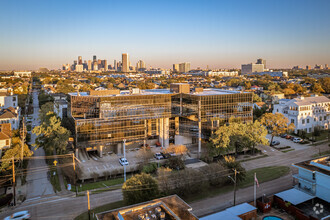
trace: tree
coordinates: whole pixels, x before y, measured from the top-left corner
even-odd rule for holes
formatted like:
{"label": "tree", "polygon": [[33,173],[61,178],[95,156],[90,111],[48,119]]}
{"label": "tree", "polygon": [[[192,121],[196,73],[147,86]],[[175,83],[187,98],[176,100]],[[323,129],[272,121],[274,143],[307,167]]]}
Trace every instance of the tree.
{"label": "tree", "polygon": [[290,123],[289,125],[289,120],[283,114],[279,113],[274,113],[276,114],[270,113],[266,113],[261,119],[261,124],[262,124],[267,128],[271,135],[271,144],[274,136],[278,136],[289,131],[294,130],[295,127],[293,123]]}
{"label": "tree", "polygon": [[320,83],[313,83],[311,87],[311,91],[316,94],[320,94],[325,92],[325,89],[324,91]]}
{"label": "tree", "polygon": [[171,145],[165,149],[164,150],[163,152],[166,153],[175,153],[177,155],[182,155],[187,153],[187,151],[188,151],[186,146],[182,145]]}
{"label": "tree", "polygon": [[284,94],[286,95],[290,95],[295,94],[295,91],[294,90],[290,88],[287,88],[283,90]]}
{"label": "tree", "polygon": [[66,150],[67,142],[69,138],[70,134],[70,131],[69,131],[65,128],[61,126],[61,122],[60,118],[56,117],[53,112],[48,112],[45,121],[41,123],[41,125],[35,127],[32,132],[37,135],[36,144],[37,147],[43,147],[48,154],[53,154],[54,150],[58,154],[64,153]]}
{"label": "tree", "polygon": [[253,94],[253,102],[262,102],[262,101],[261,97],[254,93]]}
{"label": "tree", "polygon": [[141,158],[142,160],[142,167],[149,162],[149,160],[153,158],[153,153],[150,148],[151,147],[142,147],[138,152],[138,158]]}
{"label": "tree", "polygon": [[256,122],[250,122],[246,124],[247,129],[245,130],[246,132],[247,137],[248,135],[247,141],[250,148],[252,147],[252,154],[256,153],[255,152],[255,146],[258,144],[262,144],[266,145],[268,142],[268,140],[266,138],[267,133],[267,129],[258,121],[254,121]]}
{"label": "tree", "polygon": [[157,180],[153,178],[150,174],[140,173],[142,174],[137,174],[132,177],[125,182],[122,187],[122,191],[124,199],[124,201],[128,204],[134,204],[150,200],[156,198],[159,194],[158,184]]}
{"label": "tree", "polygon": [[322,78],[320,81],[320,82],[322,86],[322,88],[325,92],[325,93],[329,94],[330,92],[330,77],[324,77],[326,78]]}
{"label": "tree", "polygon": [[[11,147],[4,152],[4,156],[2,157],[1,170],[6,170],[10,168],[11,168],[11,159],[14,158],[15,160],[19,160],[21,157],[22,148],[22,144],[21,139],[20,139],[18,130],[14,130],[12,140]],[[24,144],[23,153],[23,157],[28,157],[32,156],[33,153],[29,148],[27,144]]]}
{"label": "tree", "polygon": [[251,83],[249,82],[244,82],[244,85],[245,89],[249,90],[251,87]]}
{"label": "tree", "polygon": [[[52,102],[48,102],[41,106],[41,107],[39,111],[39,118],[41,122],[41,123],[45,122],[49,119],[50,115],[53,116],[55,115],[54,110],[54,103]],[[53,114],[47,114],[51,112]]]}
{"label": "tree", "polygon": [[224,164],[228,169],[232,170],[236,170],[237,172],[237,182],[243,181],[245,179],[246,173],[245,169],[241,166],[240,162],[236,161],[236,159],[232,156],[224,156]]}

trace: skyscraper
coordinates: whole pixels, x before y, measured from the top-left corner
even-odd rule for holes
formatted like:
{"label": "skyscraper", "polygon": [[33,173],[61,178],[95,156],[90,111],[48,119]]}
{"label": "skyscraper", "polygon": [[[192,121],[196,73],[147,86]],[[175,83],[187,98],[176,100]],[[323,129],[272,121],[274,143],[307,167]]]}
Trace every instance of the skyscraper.
{"label": "skyscraper", "polygon": [[97,60],[97,58],[95,54],[93,57],[93,62],[96,62]]}
{"label": "skyscraper", "polygon": [[81,65],[82,63],[82,56],[78,56],[78,64]]}
{"label": "skyscraper", "polygon": [[104,60],[104,71],[108,71],[108,67],[107,60]]}
{"label": "skyscraper", "polygon": [[179,72],[179,64],[173,64],[173,72],[177,72],[175,73]]}
{"label": "skyscraper", "polygon": [[179,66],[179,72],[184,73],[189,71],[190,69],[190,63],[186,62],[184,63],[180,63]]}
{"label": "skyscraper", "polygon": [[114,60],[114,68],[116,72],[117,70],[117,62],[118,61]]}
{"label": "skyscraper", "polygon": [[129,72],[129,55],[127,53],[123,53],[122,56],[122,67],[121,72]]}
{"label": "skyscraper", "polygon": [[88,60],[88,68],[86,69],[91,70],[92,70],[92,61],[90,60]]}
{"label": "skyscraper", "polygon": [[140,60],[139,60],[136,65],[136,71],[145,71],[146,70],[146,66],[144,61]]}

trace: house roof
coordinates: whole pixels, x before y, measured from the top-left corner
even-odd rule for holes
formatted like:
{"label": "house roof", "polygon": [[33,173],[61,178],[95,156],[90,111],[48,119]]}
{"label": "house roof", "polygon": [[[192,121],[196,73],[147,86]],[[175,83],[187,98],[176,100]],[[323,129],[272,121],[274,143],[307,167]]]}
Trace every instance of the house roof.
{"label": "house roof", "polygon": [[234,206],[230,208],[229,208],[225,210],[237,216],[250,212],[257,209],[253,206],[247,203],[242,203],[242,204]]}
{"label": "house roof", "polygon": [[324,96],[318,96],[314,97],[310,97],[298,98],[293,99],[286,104],[295,104],[299,106],[309,105],[314,104],[328,102],[330,102],[330,99]]}
{"label": "house roof", "polygon": [[241,218],[236,215],[235,215],[230,212],[226,210],[216,213],[200,218],[200,220],[221,220],[219,219],[224,220],[241,220]]}
{"label": "house roof", "polygon": [[306,193],[301,191],[294,188],[292,189],[287,190],[276,194],[275,195],[279,197],[285,201],[292,203],[293,205],[297,205],[304,202],[309,200],[315,198],[315,196],[312,196]]}
{"label": "house roof", "polygon": [[0,119],[16,118],[17,116],[16,112],[15,114],[15,109],[12,107],[8,107],[10,108],[4,109],[1,111],[0,112]]}

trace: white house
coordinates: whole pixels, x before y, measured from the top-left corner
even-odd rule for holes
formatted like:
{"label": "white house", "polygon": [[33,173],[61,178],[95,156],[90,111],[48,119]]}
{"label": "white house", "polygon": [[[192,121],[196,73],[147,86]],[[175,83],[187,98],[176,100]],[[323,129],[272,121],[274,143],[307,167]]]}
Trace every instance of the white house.
{"label": "white house", "polygon": [[313,131],[315,127],[319,127],[323,129],[329,129],[330,115],[330,99],[324,96],[316,96],[312,97],[301,97],[293,99],[280,99],[278,104],[274,105],[273,113],[281,113],[289,119],[289,123],[293,123],[295,126],[295,134],[299,130],[303,130],[309,133]]}
{"label": "white house", "polygon": [[0,90],[0,109],[6,109],[10,107],[16,108],[17,106],[18,108],[18,96],[13,94],[13,92],[7,92],[7,90]]}
{"label": "white house", "polygon": [[17,108],[9,107],[9,108],[1,110],[0,113],[0,124],[10,123],[11,124],[11,128],[15,130],[19,128],[20,121],[19,108]]}

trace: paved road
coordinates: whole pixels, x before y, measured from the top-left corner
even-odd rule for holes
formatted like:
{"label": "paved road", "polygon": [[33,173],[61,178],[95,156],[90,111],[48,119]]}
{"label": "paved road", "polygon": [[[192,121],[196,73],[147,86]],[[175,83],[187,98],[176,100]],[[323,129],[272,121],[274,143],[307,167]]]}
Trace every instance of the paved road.
{"label": "paved road", "polygon": [[[27,179],[26,177],[27,183],[27,200],[33,199],[33,198],[42,196],[52,194],[54,193],[53,188],[50,182],[47,177],[47,173],[48,171],[44,168],[47,168],[47,165],[44,159],[31,159],[28,164]],[[39,116],[39,111],[38,94],[37,92],[33,92],[33,105],[34,109],[32,125],[39,125],[38,114]],[[46,154],[42,148],[35,149],[32,147],[33,152],[34,152],[33,156],[43,156]],[[35,144],[36,135],[31,133],[31,144]]]}
{"label": "paved road", "polygon": [[[50,196],[51,197],[38,198],[30,200],[15,208],[0,213],[0,219],[13,213],[14,211],[29,210],[33,218],[31,219],[72,219],[79,214],[85,211],[87,206],[86,196],[82,197]],[[247,170],[266,166],[281,165],[285,165],[289,166],[293,163],[309,159],[316,151],[313,147],[303,150],[296,150],[291,152],[278,154],[271,156],[250,161],[243,163]],[[229,192],[214,197],[191,203],[194,213],[198,216],[206,215],[223,209],[232,205],[233,203],[233,192]],[[292,179],[291,174],[278,179],[261,184],[257,192],[257,196],[261,196],[263,194],[270,195],[292,187]],[[101,194],[96,194],[91,196],[91,204],[92,208],[105,204],[122,200],[121,190],[114,190],[116,191],[105,192]],[[237,193],[237,204],[248,201],[248,202],[253,200],[253,187],[247,187],[249,188],[239,189]],[[321,149],[324,150],[328,148],[326,144],[324,144]]]}

